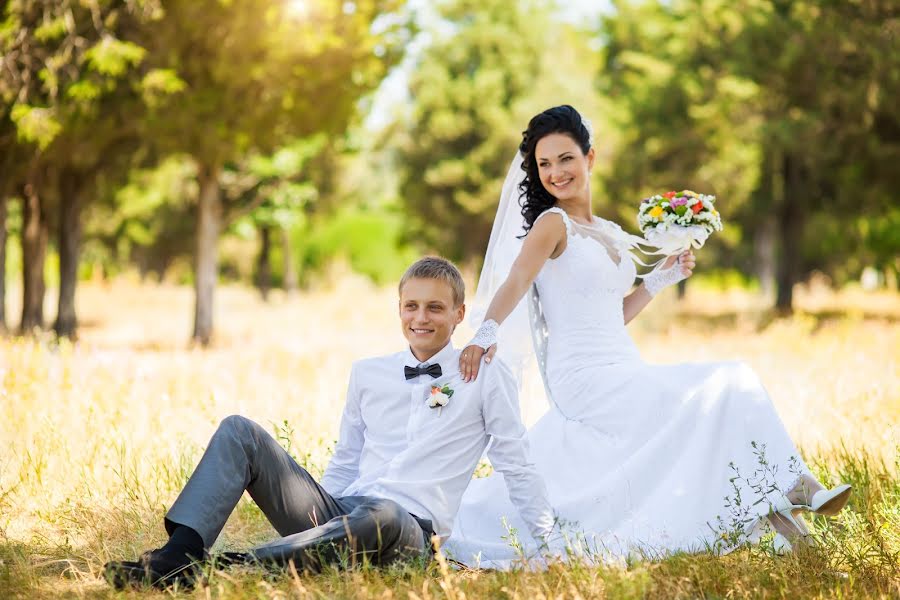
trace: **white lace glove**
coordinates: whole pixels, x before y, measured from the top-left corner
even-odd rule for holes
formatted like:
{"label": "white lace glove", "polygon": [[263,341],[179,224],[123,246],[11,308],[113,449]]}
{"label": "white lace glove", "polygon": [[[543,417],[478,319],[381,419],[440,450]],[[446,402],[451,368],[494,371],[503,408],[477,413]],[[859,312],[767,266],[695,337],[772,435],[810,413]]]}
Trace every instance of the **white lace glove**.
{"label": "white lace glove", "polygon": [[474,345],[480,347],[486,351],[493,345],[497,344],[497,338],[499,325],[493,318],[483,322],[473,338],[467,346]]}
{"label": "white lace glove", "polygon": [[656,269],[643,278],[645,288],[651,297],[655,297],[658,292],[687,278],[683,271],[681,258],[679,257],[672,266],[666,269]]}

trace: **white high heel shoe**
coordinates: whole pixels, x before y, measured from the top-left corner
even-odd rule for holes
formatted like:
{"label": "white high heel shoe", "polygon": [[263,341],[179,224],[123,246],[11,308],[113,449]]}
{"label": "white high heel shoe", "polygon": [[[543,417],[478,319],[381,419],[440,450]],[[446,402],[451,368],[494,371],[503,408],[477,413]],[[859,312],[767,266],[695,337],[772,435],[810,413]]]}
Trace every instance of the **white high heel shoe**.
{"label": "white high heel shoe", "polygon": [[847,503],[852,490],[852,486],[848,484],[843,484],[828,490],[820,490],[813,494],[808,505],[802,505],[806,509],[821,515],[830,516],[835,515],[842,510]]}
{"label": "white high heel shoe", "polygon": [[761,517],[753,526],[747,535],[747,542],[755,545],[761,543],[766,536],[772,536],[770,542],[765,546],[771,549],[773,554],[779,556],[787,555],[793,552],[793,546],[787,537],[777,531],[768,517]]}
{"label": "white high heel shoe", "polygon": [[[810,533],[803,519],[797,514],[810,509],[805,505],[794,504],[785,497],[782,497],[780,501],[772,505],[771,511],[768,516],[771,526],[777,532],[772,542],[775,554],[784,554],[792,552],[794,544],[798,540],[808,540]],[[787,536],[778,531],[775,525],[776,520],[790,524],[796,532],[795,540],[793,544]]]}

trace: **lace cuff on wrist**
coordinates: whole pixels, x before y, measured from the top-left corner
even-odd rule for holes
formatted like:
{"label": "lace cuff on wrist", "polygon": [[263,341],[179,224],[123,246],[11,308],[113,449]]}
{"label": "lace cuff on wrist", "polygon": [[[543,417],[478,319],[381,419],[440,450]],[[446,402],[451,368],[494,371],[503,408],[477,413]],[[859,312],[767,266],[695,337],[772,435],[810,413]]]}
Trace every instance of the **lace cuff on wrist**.
{"label": "lace cuff on wrist", "polygon": [[473,338],[468,345],[475,345],[487,350],[491,346],[497,344],[497,337],[499,328],[499,324],[494,319],[490,319],[483,322]]}
{"label": "lace cuff on wrist", "polygon": [[644,286],[652,298],[660,291],[665,288],[678,283],[685,278],[681,268],[680,262],[677,262],[667,269],[657,270],[644,277]]}

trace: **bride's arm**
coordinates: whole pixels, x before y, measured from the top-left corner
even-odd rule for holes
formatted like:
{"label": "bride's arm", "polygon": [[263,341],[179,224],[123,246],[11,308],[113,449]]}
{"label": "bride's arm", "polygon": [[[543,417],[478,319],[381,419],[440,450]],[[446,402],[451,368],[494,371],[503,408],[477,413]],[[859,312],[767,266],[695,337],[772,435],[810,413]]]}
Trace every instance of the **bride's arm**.
{"label": "bride's arm", "polygon": [[[695,266],[695,257],[690,250],[677,256],[670,256],[663,265],[661,272],[655,275],[671,280],[672,283],[662,282],[662,287],[690,277]],[[654,296],[648,289],[646,278],[633,292],[624,298],[623,306],[624,312],[624,322],[627,324],[643,310]],[[665,273],[668,268],[680,269],[680,272]],[[680,255],[681,259],[679,264],[674,264]]]}
{"label": "bride's arm", "polygon": [[[527,291],[545,262],[550,258],[558,256],[565,248],[566,238],[566,228],[561,216],[557,214],[550,214],[538,220],[525,238],[521,249],[512,266],[509,274],[494,296],[485,315],[484,322],[493,321],[499,326],[510,314]],[[482,356],[487,349],[470,343],[461,354],[459,368],[464,381],[471,381],[477,378]],[[492,352],[486,359],[489,363]]]}

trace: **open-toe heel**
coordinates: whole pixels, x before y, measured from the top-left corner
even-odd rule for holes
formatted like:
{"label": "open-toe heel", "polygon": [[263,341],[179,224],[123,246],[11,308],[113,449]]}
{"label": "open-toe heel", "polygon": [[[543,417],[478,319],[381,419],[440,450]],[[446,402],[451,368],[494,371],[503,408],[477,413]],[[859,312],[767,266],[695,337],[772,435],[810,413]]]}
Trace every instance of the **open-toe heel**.
{"label": "open-toe heel", "polygon": [[[780,501],[772,505],[768,518],[777,533],[773,542],[773,549],[780,554],[792,552],[798,542],[808,540],[810,532],[802,518],[799,514],[810,509],[805,505],[795,504],[784,497]],[[781,533],[776,526],[780,523],[787,523],[794,531],[794,535]]]}
{"label": "open-toe heel", "polygon": [[804,505],[806,509],[812,512],[826,516],[834,516],[843,509],[849,500],[850,495],[852,491],[852,486],[848,484],[843,484],[828,490],[820,490],[813,494],[808,505]]}

